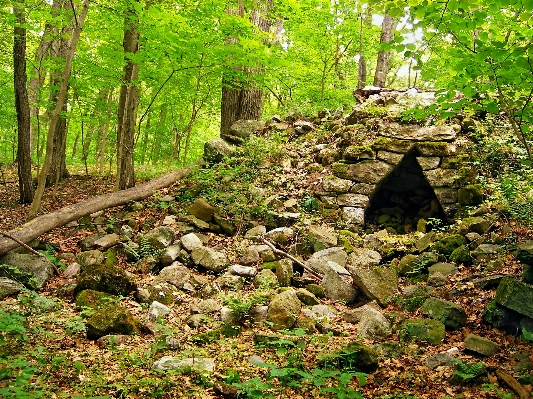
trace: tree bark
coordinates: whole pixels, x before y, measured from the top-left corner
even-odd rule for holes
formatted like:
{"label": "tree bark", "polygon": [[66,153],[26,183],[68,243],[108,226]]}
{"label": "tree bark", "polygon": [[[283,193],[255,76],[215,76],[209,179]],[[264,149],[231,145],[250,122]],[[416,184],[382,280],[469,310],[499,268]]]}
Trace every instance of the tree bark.
{"label": "tree bark", "polygon": [[138,105],[138,94],[136,85],[136,81],[138,77],[139,65],[132,60],[132,56],[135,56],[139,50],[138,16],[132,3],[137,1],[128,1],[128,7],[125,17],[125,26],[123,42],[126,64],[124,67],[124,71],[118,109],[117,155],[117,178],[116,189],[121,190],[135,186],[134,173],[134,148],[136,116],[136,112]]}
{"label": "tree bark", "polygon": [[31,129],[30,110],[27,87],[26,56],[26,29],[21,26],[25,23],[24,13],[22,9],[18,7],[14,7],[14,13],[17,20],[17,24],[14,29],[14,43],[13,47],[15,103],[18,127],[18,147],[17,151],[19,194],[19,201],[22,203],[31,203],[33,196],[33,189],[31,171],[32,162],[31,157]]}
{"label": "tree bark", "polygon": [[[147,198],[153,195],[155,190],[170,186],[177,181],[187,176],[190,168],[182,168],[159,177],[136,187],[91,198],[76,204],[70,205],[51,213],[40,216],[8,232],[9,235],[24,243],[28,243],[43,234],[55,228],[60,227],[70,222],[95,212],[105,209],[125,204],[131,201],[135,201]],[[6,237],[0,237],[0,255],[18,247],[18,243]]]}
{"label": "tree bark", "polygon": [[[377,87],[385,87],[386,83],[387,74],[389,69],[389,60],[390,52],[382,50],[379,51],[373,85]],[[382,29],[381,33],[380,44],[388,43],[392,40],[393,36],[392,32],[395,28],[397,22],[387,14],[384,18],[382,25]]]}
{"label": "tree bark", "polygon": [[80,15],[76,18],[77,22],[72,35],[70,47],[65,61],[65,65],[63,70],[61,83],[56,104],[49,124],[47,138],[47,146],[45,159],[38,181],[38,185],[30,209],[28,217],[30,219],[34,218],[38,213],[44,192],[46,179],[52,163],[53,147],[53,140],[56,129],[60,119],[61,113],[66,103],[66,99],[69,79],[76,47],[89,8],[90,0],[85,0]]}
{"label": "tree bark", "polygon": [[[241,119],[258,120],[261,116],[263,100],[263,91],[259,89],[254,81],[254,76],[263,72],[260,68],[242,68],[247,78],[242,81],[238,81],[232,78],[223,78],[222,85],[221,110],[221,123],[220,134],[223,135],[227,134],[232,124]],[[262,31],[266,32],[270,30],[271,26],[271,22],[261,16],[262,13],[272,7],[272,2],[269,0],[264,2],[263,10],[254,10],[251,14],[251,22],[255,25]],[[237,9],[228,9],[227,13],[244,16],[244,7],[242,2]],[[228,42],[235,42],[239,39],[233,38],[228,38]]]}

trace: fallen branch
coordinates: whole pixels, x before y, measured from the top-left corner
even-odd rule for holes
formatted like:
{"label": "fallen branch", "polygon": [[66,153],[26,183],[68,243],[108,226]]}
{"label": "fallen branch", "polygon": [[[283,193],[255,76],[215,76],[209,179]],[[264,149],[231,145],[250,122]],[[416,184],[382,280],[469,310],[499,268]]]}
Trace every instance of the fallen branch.
{"label": "fallen branch", "polygon": [[495,370],[496,377],[503,381],[518,395],[520,399],[531,399],[531,394],[510,374],[506,370],[499,368]]}
{"label": "fallen branch", "polygon": [[260,235],[259,238],[261,241],[272,249],[274,253],[280,255],[289,259],[295,263],[303,268],[303,269],[317,278],[321,279],[322,275],[314,270],[310,268],[301,261],[286,252],[281,250],[277,248],[270,242]]}
{"label": "fallen branch", "polygon": [[22,243],[27,243],[49,231],[85,216],[101,210],[125,204],[129,202],[144,199],[153,195],[154,191],[166,187],[187,176],[190,168],[184,168],[161,176],[141,185],[124,190],[90,198],[81,202],[67,206],[58,210],[38,217],[8,232],[9,236],[0,237],[0,255],[18,247]]}
{"label": "fallen branch", "polygon": [[0,231],[0,235],[8,238],[14,241],[25,248],[26,249],[31,253],[41,257],[43,258],[52,265],[56,274],[59,275],[60,273],[58,269],[55,264],[50,261],[46,256],[39,252],[34,250],[34,249],[29,246],[6,232]]}

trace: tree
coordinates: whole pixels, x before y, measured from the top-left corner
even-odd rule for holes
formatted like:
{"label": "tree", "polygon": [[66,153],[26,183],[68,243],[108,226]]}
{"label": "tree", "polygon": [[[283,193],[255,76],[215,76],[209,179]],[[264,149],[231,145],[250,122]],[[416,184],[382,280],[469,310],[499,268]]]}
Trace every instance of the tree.
{"label": "tree", "polygon": [[17,116],[18,128],[18,138],[17,155],[18,171],[19,193],[19,199],[21,203],[31,203],[33,196],[33,189],[31,171],[31,150],[30,111],[27,88],[26,57],[26,33],[24,11],[19,5],[12,8],[16,18],[16,24],[14,28],[14,42],[13,49],[15,104]]}
{"label": "tree", "polygon": [[139,97],[137,89],[137,82],[139,70],[139,65],[134,59],[139,51],[139,33],[138,29],[139,19],[136,9],[140,9],[140,3],[135,0],[126,0],[126,6],[124,24],[125,24],[123,44],[124,56],[126,63],[123,69],[123,75],[118,108],[117,137],[117,176],[116,189],[121,190],[135,186],[134,171],[134,157],[136,114],[139,102]]}
{"label": "tree", "polygon": [[[263,90],[256,84],[256,75],[264,73],[263,67],[236,66],[237,70],[225,75],[222,82],[221,113],[221,119],[220,134],[225,135],[229,130],[232,124],[239,119],[244,119],[255,120],[260,119],[262,110],[263,100]],[[268,32],[271,27],[271,23],[266,16],[269,9],[272,8],[272,0],[266,0],[261,4],[257,4],[255,9],[250,12],[250,22],[263,32]],[[239,2],[237,8],[228,8],[227,14],[245,17],[245,8],[243,3]],[[229,43],[235,44],[240,40],[236,37],[228,37]]]}
{"label": "tree", "polygon": [[[385,87],[386,83],[387,74],[389,70],[389,62],[390,52],[383,49],[379,51],[376,66],[373,85],[377,87]],[[387,13],[383,18],[381,35],[380,44],[385,44],[390,43],[393,37],[393,31],[396,25],[396,21]]]}
{"label": "tree", "polygon": [[[47,137],[46,153],[44,162],[39,176],[37,188],[29,211],[28,218],[32,220],[38,213],[44,192],[47,177],[53,161],[54,140],[54,136],[57,126],[60,122],[61,114],[64,109],[66,102],[68,86],[68,82],[71,71],[76,48],[89,8],[90,0],[84,0],[80,14],[75,16],[76,23],[72,33],[69,48],[65,60],[65,64],[62,72],[59,90],[53,113],[50,118]],[[74,14],[77,11],[73,10]]]}

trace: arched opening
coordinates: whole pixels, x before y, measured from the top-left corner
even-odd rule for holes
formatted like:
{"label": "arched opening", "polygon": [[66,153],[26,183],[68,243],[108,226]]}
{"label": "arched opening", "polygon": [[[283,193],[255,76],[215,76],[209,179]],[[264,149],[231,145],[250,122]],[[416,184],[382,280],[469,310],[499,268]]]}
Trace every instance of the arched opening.
{"label": "arched opening", "polygon": [[406,233],[417,230],[417,226],[420,220],[430,221],[425,228],[428,232],[439,219],[444,224],[447,219],[433,189],[427,181],[420,166],[415,158],[421,155],[414,149],[407,153],[391,174],[383,180],[371,199],[370,204],[365,213],[365,226],[370,227],[386,228],[391,227],[398,233]]}

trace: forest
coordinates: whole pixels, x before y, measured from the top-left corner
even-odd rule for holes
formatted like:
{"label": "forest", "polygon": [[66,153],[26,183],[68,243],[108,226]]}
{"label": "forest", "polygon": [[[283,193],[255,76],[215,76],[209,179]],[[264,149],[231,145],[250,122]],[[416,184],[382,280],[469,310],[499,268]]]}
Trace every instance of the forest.
{"label": "forest", "polygon": [[389,399],[533,397],[533,152],[533,5],[532,1],[378,0],[0,0],[0,396],[8,398],[136,399],[141,398],[370,398]]}

